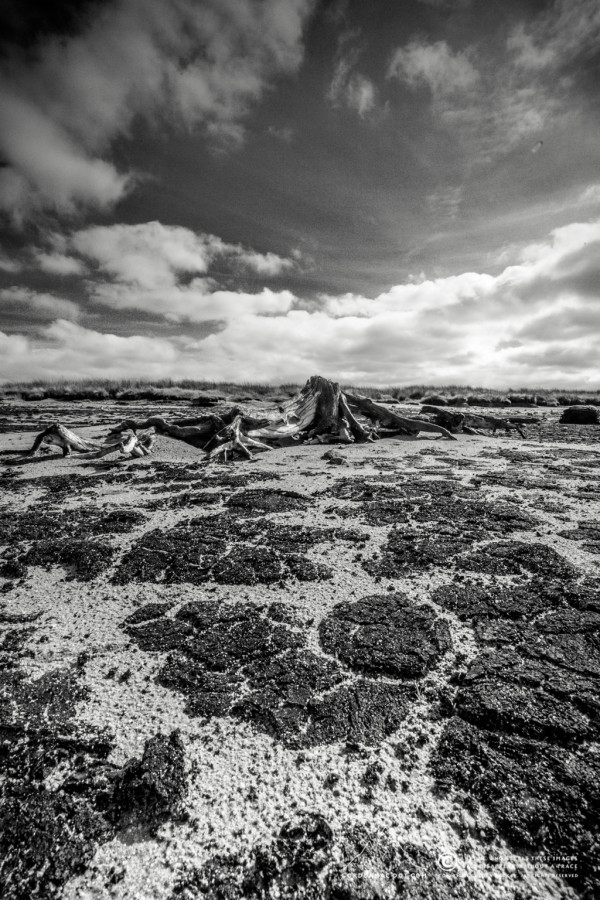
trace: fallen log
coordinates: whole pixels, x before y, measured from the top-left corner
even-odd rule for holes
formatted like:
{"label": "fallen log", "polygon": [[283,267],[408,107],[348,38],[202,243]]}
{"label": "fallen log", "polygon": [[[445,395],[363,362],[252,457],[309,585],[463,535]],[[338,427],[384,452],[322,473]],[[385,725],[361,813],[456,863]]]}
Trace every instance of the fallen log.
{"label": "fallen log", "polygon": [[445,427],[454,433],[479,434],[483,431],[490,430],[495,433],[499,428],[507,432],[517,431],[522,437],[526,436],[522,426],[529,424],[535,424],[539,421],[531,417],[508,416],[500,418],[489,414],[477,414],[457,412],[430,406],[423,406],[420,411],[421,415],[430,415],[436,423]]}
{"label": "fallen log", "polygon": [[396,429],[400,433],[415,435],[422,431],[424,432],[437,433],[450,440],[456,440],[448,429],[442,425],[429,422],[421,418],[406,418],[399,415],[367,398],[348,394],[347,397],[351,407],[353,406],[370,418],[389,428]]}

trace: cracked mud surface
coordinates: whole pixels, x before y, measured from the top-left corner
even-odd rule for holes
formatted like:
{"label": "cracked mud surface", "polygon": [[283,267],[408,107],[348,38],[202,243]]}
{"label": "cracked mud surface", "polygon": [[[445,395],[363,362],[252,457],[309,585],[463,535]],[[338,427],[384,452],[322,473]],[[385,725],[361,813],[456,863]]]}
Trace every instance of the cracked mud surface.
{"label": "cracked mud surface", "polygon": [[[6,898],[244,898],[497,898],[501,900],[595,897],[600,879],[600,525],[598,427],[558,425],[554,410],[525,440],[506,436],[466,438],[450,446],[425,437],[342,449],[348,465],[332,469],[316,447],[296,447],[263,455],[255,463],[207,467],[194,449],[162,438],[150,459],[113,465],[53,455],[26,461],[15,451],[29,447],[47,407],[14,405],[0,424],[0,892]],[[94,439],[123,414],[123,409],[73,404],[59,411],[67,425]]]}

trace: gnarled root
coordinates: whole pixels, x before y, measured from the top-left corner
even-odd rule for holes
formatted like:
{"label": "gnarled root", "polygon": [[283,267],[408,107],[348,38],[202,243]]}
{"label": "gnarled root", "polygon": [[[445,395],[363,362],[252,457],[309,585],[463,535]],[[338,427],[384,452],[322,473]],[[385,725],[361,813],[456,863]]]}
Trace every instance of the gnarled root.
{"label": "gnarled root", "polygon": [[97,451],[87,454],[89,459],[98,459],[113,453],[118,452],[127,457],[132,458],[140,458],[149,454],[153,448],[156,438],[154,434],[150,432],[139,436],[133,432],[123,434],[112,432],[107,437],[104,446]]}
{"label": "gnarled root", "polygon": [[357,395],[346,394],[347,401],[351,409],[355,409],[372,421],[378,423],[382,426],[402,433],[415,435],[421,432],[437,433],[449,440],[457,440],[444,426],[431,423],[419,418],[415,419],[400,416],[368,398],[364,398]]}
{"label": "gnarled root", "polygon": [[239,414],[230,425],[226,426],[215,436],[214,441],[219,445],[209,452],[209,459],[216,459],[221,456],[225,462],[231,454],[232,458],[236,453],[249,460],[254,459],[251,449],[258,450],[272,450],[270,446],[241,432],[245,421]]}
{"label": "gnarled root", "polygon": [[34,457],[43,444],[56,446],[62,450],[63,456],[70,456],[72,451],[83,453],[98,449],[99,445],[80,437],[79,435],[59,423],[53,423],[36,437],[32,446],[26,455]]}

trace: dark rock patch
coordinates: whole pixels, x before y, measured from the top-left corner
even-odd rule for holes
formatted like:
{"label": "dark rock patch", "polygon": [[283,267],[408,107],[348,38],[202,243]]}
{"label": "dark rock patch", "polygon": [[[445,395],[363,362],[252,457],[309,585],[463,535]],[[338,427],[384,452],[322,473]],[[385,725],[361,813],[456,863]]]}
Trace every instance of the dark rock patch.
{"label": "dark rock patch", "polygon": [[136,625],[162,616],[174,606],[174,602],[153,602],[140,607],[136,610],[125,620],[124,625]]}
{"label": "dark rock patch", "polygon": [[491,575],[519,575],[525,572],[543,575],[551,579],[573,578],[577,573],[575,568],[554,549],[542,544],[507,541],[488,545],[462,557],[457,563],[461,568]]}
{"label": "dark rock patch", "polygon": [[250,489],[233,495],[226,501],[226,506],[239,513],[254,515],[262,515],[266,512],[271,513],[282,513],[300,511],[305,511],[309,508],[310,498],[295,491],[283,490]]}
{"label": "dark rock patch", "polygon": [[146,741],[142,759],[131,759],[118,774],[115,780],[112,798],[111,816],[121,821],[132,821],[138,824],[145,824],[155,828],[165,820],[178,814],[187,791],[187,781],[185,771],[185,752],[178,731],[173,731],[170,736],[159,734]]}
{"label": "dark rock patch", "polygon": [[0,543],[11,545],[15,543],[31,542],[51,538],[73,537],[78,538],[94,535],[128,533],[146,521],[146,516],[137,510],[119,509],[108,511],[94,507],[83,507],[75,510],[44,513],[33,510],[0,514]]}
{"label": "dark rock patch", "polygon": [[561,489],[561,484],[548,478],[530,476],[516,473],[488,472],[490,473],[481,473],[472,479],[474,483],[485,484],[523,490],[553,491],[557,491]]}
{"label": "dark rock patch", "polygon": [[32,655],[25,650],[25,646],[35,631],[36,629],[32,627],[13,627],[0,634],[0,670],[8,669],[17,667],[19,658],[25,655]]}
{"label": "dark rock patch", "polygon": [[254,483],[275,480],[280,480],[282,476],[275,471],[239,473],[222,469],[216,473],[206,474],[206,487],[214,486],[227,487],[234,489],[244,488],[250,483]]}
{"label": "dark rock patch", "polygon": [[[557,534],[562,537],[570,540],[586,542],[582,546],[585,550],[589,547],[597,547],[600,542],[600,524],[592,522],[583,521],[578,523],[577,528],[561,530]],[[597,550],[593,550],[590,552],[597,552]]]}
{"label": "dark rock patch", "polygon": [[[478,499],[475,490],[446,478],[442,481],[420,481],[394,485],[390,493],[388,486],[364,482],[354,484],[352,479],[342,479],[334,490],[345,498],[360,503],[360,516],[367,524],[376,525],[403,524],[433,526],[453,526],[464,539],[481,540],[491,535],[507,535],[519,530],[529,530],[537,524],[537,519],[527,513],[520,507],[511,503],[488,502]],[[345,518],[354,514],[350,508],[331,509]]]}
{"label": "dark rock patch", "polygon": [[8,546],[10,553],[0,572],[6,577],[24,577],[28,566],[41,566],[47,568],[59,566],[69,569],[70,577],[85,581],[93,579],[108,569],[116,552],[106,540],[90,540],[89,536],[128,533],[147,520],[145,515],[136,510],[117,509],[109,511],[93,507],[84,507],[77,510],[39,513],[34,510],[0,514],[0,543]]}
{"label": "dark rock patch", "polygon": [[188,715],[207,717],[229,715],[251,722],[257,728],[290,746],[308,746],[342,740],[376,743],[397,729],[407,713],[415,692],[411,686],[364,680],[348,681],[348,673],[336,663],[307,649],[305,636],[287,623],[281,609],[276,610],[276,622],[256,607],[241,604],[229,605],[211,601],[196,601],[183,606],[174,619],[164,618],[126,627],[131,637],[142,649],[150,651],[170,651],[158,675],[158,683],[185,694]]}
{"label": "dark rock patch", "polygon": [[200,584],[212,579],[220,583],[235,584],[278,583],[292,577],[306,581],[320,580],[331,576],[330,567],[307,558],[306,552],[310,547],[339,539],[354,542],[368,538],[354,530],[314,528],[278,523],[262,518],[239,519],[226,514],[183,520],[170,530],[157,529],[145,534],[123,558],[114,578],[116,583],[123,584],[132,580],[171,583],[186,582]]}
{"label": "dark rock patch", "polygon": [[306,813],[284,825],[270,846],[251,849],[250,854],[217,856],[201,869],[191,869],[181,875],[171,895],[171,900],[196,900],[204,897],[213,900],[262,900],[267,897],[277,897],[286,900],[373,900],[385,897],[406,897],[415,900],[480,900],[483,896],[477,887],[442,869],[433,855],[411,844],[392,845],[387,838],[374,827],[360,825],[336,835],[324,817],[317,813]]}
{"label": "dark rock patch", "polygon": [[350,668],[371,674],[382,674],[392,678],[410,678],[421,677],[437,663],[441,655],[451,647],[450,632],[447,623],[437,617],[432,608],[426,605],[414,605],[403,593],[369,596],[355,602],[343,602],[337,605],[319,626],[320,643],[326,652],[334,655]]}
{"label": "dark rock patch", "polygon": [[461,529],[451,524],[437,528],[435,535],[413,528],[392,528],[379,556],[377,554],[361,563],[367,572],[375,577],[398,578],[411,569],[423,570],[433,566],[449,566],[457,555],[471,548],[474,540],[466,535]]}
{"label": "dark rock patch", "polygon": [[500,619],[509,619],[513,620],[530,619],[552,607],[561,606],[564,602],[564,588],[560,582],[549,582],[537,578],[523,585],[508,586],[497,584],[485,584],[469,580],[457,582],[439,587],[432,593],[432,600],[444,608],[456,613],[461,620]]}
{"label": "dark rock patch", "polygon": [[[87,696],[76,675],[71,669],[50,673],[32,683],[17,672],[3,673],[0,682],[0,772],[2,779],[0,790],[0,895],[11,900],[34,896],[55,897],[68,878],[83,871],[99,843],[109,839],[114,833],[100,811],[108,789],[105,760],[111,748],[111,742],[100,734],[78,735],[72,724],[75,703]],[[73,780],[79,784],[79,790],[68,789],[66,779],[61,787],[48,791],[43,780],[58,767],[70,766]]]}
{"label": "dark rock patch", "polygon": [[0,671],[0,895],[7,900],[22,900],[34,896],[53,898],[59,896],[66,881],[84,872],[99,845],[111,839],[119,829],[130,824],[155,826],[176,812],[185,792],[184,751],[176,734],[169,738],[159,735],[148,741],[141,761],[132,760],[121,770],[106,760],[113,746],[110,736],[96,730],[82,732],[74,722],[76,704],[88,697],[88,691],[82,684],[79,669],[52,671],[32,682],[17,671]]}
{"label": "dark rock patch", "polygon": [[502,835],[518,850],[549,854],[552,861],[558,857],[574,856],[575,869],[568,872],[569,884],[591,900],[597,885],[597,871],[600,860],[597,836],[597,823],[600,812],[600,785],[596,765],[585,750],[567,748],[513,734],[495,733],[454,717],[446,725],[432,762],[432,767],[439,791],[447,790],[452,784],[471,794],[486,806]]}
{"label": "dark rock patch", "polygon": [[198,491],[193,493],[189,491],[185,490],[169,495],[144,502],[143,507],[149,511],[153,511],[167,509],[187,509],[191,507],[198,507],[202,508],[215,505],[221,503],[223,498],[220,493],[212,491]]}
{"label": "dark rock patch", "polygon": [[68,577],[82,581],[92,580],[105,572],[111,566],[115,551],[108,543],[100,541],[74,540],[48,540],[37,542],[32,548],[20,558],[20,563],[26,566],[40,566],[48,569],[54,566],[59,566],[67,569],[69,573]]}
{"label": "dark rock patch", "polygon": [[42,490],[42,501],[55,505],[71,498],[78,498],[84,495],[100,490],[109,485],[134,483],[141,480],[140,474],[136,469],[131,471],[105,472],[93,475],[83,475],[76,473],[68,475],[56,475],[19,479],[13,482],[13,490]]}
{"label": "dark rock patch", "polygon": [[461,718],[479,727],[538,740],[545,740],[567,745],[580,742],[591,736],[593,732],[585,715],[570,704],[566,704],[546,691],[528,684],[519,685],[515,677],[507,681],[483,678],[472,681],[460,690],[455,703],[456,709]]}

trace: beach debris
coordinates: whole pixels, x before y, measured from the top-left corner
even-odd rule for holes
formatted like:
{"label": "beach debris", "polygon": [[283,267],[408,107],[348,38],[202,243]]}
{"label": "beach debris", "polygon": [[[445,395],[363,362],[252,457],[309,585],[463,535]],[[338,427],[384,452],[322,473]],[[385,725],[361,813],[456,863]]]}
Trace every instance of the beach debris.
{"label": "beach debris", "polygon": [[371,441],[395,435],[416,435],[420,432],[436,433],[449,440],[456,440],[445,427],[425,420],[402,417],[367,398],[342,391],[339,384],[319,376],[312,376],[293,398],[273,410],[265,410],[265,418],[259,419],[244,415],[237,406],[222,414],[182,419],[169,422],[156,415],[141,421],[127,419],[113,430],[112,434],[153,428],[156,432],[190,444],[207,452],[210,459],[221,458],[225,460],[239,456],[251,460],[255,451],[272,449],[272,446],[289,446],[296,442],[320,444],[346,444]]}
{"label": "beach debris", "polygon": [[140,436],[133,431],[117,433],[111,432],[106,438],[103,445],[95,452],[88,454],[88,458],[96,459],[101,458],[115,452],[119,452],[124,456],[130,458],[140,458],[150,454],[154,445],[156,440],[156,436],[153,432],[148,431]]}
{"label": "beach debris", "polygon": [[517,431],[524,439],[525,435],[524,427],[528,424],[539,424],[539,419],[531,416],[508,416],[500,418],[489,414],[479,414],[465,413],[448,410],[431,405],[424,405],[420,411],[420,416],[431,416],[437,424],[446,428],[453,433],[462,433],[470,435],[475,435],[491,430],[494,435],[499,428],[507,433]]}
{"label": "beach debris", "polygon": [[73,451],[80,453],[85,453],[98,450],[99,445],[80,437],[79,435],[57,422],[50,425],[36,437],[33,445],[27,455],[34,456],[43,445],[48,446],[56,446],[62,450],[63,457],[70,456]]}
{"label": "beach debris", "polygon": [[116,434],[112,432],[107,436],[103,445],[83,438],[61,424],[57,422],[52,424],[37,436],[31,448],[26,455],[35,456],[42,446],[56,446],[61,449],[64,457],[70,456],[73,451],[85,455],[91,459],[97,459],[118,451],[128,458],[142,457],[150,453],[157,437],[151,431],[139,436],[133,431]]}

